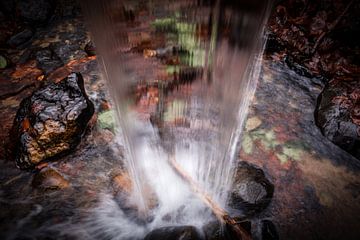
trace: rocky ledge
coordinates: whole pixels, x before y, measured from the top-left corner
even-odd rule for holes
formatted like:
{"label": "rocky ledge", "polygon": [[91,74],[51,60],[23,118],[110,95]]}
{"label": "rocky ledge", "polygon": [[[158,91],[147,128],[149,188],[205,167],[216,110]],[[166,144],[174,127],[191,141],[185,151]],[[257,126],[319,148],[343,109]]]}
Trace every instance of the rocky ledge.
{"label": "rocky ledge", "polygon": [[327,85],[319,97],[315,116],[317,125],[328,139],[348,152],[360,160],[360,83],[357,79],[353,81],[344,81],[332,82]]}
{"label": "rocky ledge", "polygon": [[58,83],[51,83],[36,91],[29,97],[22,101],[15,117],[11,133],[13,153],[13,157],[18,167],[22,169],[29,169],[46,160],[50,160],[65,154],[73,149],[78,145],[90,119],[94,113],[94,106],[86,94],[84,87],[84,82],[82,76],[78,73],[73,73]]}

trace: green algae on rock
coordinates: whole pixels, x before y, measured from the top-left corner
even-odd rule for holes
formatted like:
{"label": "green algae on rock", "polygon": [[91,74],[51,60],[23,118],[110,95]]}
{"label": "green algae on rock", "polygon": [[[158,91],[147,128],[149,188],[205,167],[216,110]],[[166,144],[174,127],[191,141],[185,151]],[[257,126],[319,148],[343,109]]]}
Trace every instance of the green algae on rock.
{"label": "green algae on rock", "polygon": [[65,154],[75,148],[80,142],[81,138],[85,131],[88,122],[91,118],[94,112],[94,106],[87,96],[84,87],[84,82],[82,76],[78,73],[73,73],[58,83],[51,83],[36,91],[30,97],[25,99],[20,103],[20,107],[16,115],[11,133],[13,141],[13,156],[18,167],[22,169],[27,169],[32,168],[36,165],[45,160],[50,160]]}

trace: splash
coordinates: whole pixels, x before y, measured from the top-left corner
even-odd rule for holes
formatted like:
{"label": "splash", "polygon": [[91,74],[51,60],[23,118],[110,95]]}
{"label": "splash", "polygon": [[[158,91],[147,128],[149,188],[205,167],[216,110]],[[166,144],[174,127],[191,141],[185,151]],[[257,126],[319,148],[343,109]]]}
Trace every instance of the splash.
{"label": "splash", "polygon": [[[150,228],[168,225],[190,224],[200,226],[210,220],[213,212],[197,197],[188,181],[179,173],[179,169],[217,205],[225,210],[229,191],[232,186],[234,164],[237,156],[239,139],[250,101],[254,93],[260,70],[264,39],[264,25],[269,13],[270,1],[239,1],[235,4],[230,1],[120,1],[116,0],[102,1],[84,1],[83,6],[97,50],[100,56],[99,60],[115,105],[117,122],[119,127],[117,134],[125,149],[126,166],[133,183],[131,200],[136,204],[139,213],[153,216]],[[155,195],[158,203],[156,208],[150,207],[147,194],[149,187]]]}

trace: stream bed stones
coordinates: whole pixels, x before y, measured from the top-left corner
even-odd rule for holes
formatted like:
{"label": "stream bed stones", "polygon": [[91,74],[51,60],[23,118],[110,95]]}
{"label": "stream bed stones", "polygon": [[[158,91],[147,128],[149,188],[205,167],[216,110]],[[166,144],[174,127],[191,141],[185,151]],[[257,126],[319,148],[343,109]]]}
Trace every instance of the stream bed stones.
{"label": "stream bed stones", "polygon": [[13,145],[13,156],[18,167],[22,169],[28,169],[33,167],[43,161],[53,159],[62,155],[72,150],[78,145],[90,119],[94,112],[94,106],[87,96],[84,88],[82,75],[73,73],[58,83],[51,83],[44,87],[36,91],[29,97],[22,101],[15,117],[11,134]]}

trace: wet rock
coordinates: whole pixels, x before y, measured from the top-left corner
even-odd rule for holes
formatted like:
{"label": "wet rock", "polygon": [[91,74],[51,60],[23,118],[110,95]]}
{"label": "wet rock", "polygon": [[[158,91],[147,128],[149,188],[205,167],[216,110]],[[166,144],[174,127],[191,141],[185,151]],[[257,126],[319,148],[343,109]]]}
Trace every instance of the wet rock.
{"label": "wet rock", "polygon": [[279,238],[275,225],[269,220],[262,220],[261,223],[262,224],[261,229],[262,240],[278,240]]}
{"label": "wet rock", "polygon": [[95,46],[91,40],[90,42],[89,42],[86,44],[84,49],[85,51],[88,55],[89,56],[94,56],[96,55]]}
{"label": "wet rock", "polygon": [[47,74],[62,66],[64,64],[63,63],[60,58],[56,55],[53,50],[49,48],[45,48],[40,50],[39,50],[34,53],[38,66],[41,69]]}
{"label": "wet rock", "polygon": [[54,44],[53,49],[54,47],[54,51],[59,58],[64,62],[67,62],[76,59],[80,59],[86,57],[87,55],[84,51],[79,48],[79,44],[77,43],[73,44],[69,43],[70,44],[57,43],[59,44]]}
{"label": "wet rock", "polygon": [[191,226],[175,226],[173,227],[165,227],[153,230],[145,236],[144,240],[160,240],[158,239],[165,240],[199,240],[203,239],[200,235],[195,227]]}
{"label": "wet rock", "polygon": [[54,10],[54,6],[56,1],[46,0],[17,0],[16,9],[17,14],[21,18],[26,22],[34,24],[38,24],[45,23],[51,16]]}
{"label": "wet rock", "polygon": [[57,190],[66,188],[69,186],[69,182],[59,173],[55,170],[50,168],[44,168],[39,171],[39,172],[35,174],[33,178],[32,185],[35,188],[43,190]]}
{"label": "wet rock", "polygon": [[353,155],[360,160],[360,83],[357,79],[353,81],[340,81],[326,86],[318,99],[318,104],[315,113],[316,124],[321,130],[324,136],[326,137],[335,144],[339,146]]}
{"label": "wet rock", "polygon": [[[138,207],[132,198],[133,184],[130,177],[127,172],[121,171],[120,172],[111,174],[115,176],[113,176],[111,182],[114,193],[114,197],[120,208],[124,211],[127,216],[131,217],[135,221],[141,224],[152,221],[153,217],[150,213],[144,214],[140,209],[139,211]],[[146,186],[148,187],[144,187],[144,194],[146,203],[149,209],[153,209],[158,206],[158,201],[155,195],[150,186]]]}
{"label": "wet rock", "polygon": [[14,144],[13,150],[14,156],[17,166],[23,169],[32,168],[36,165],[45,160],[50,160],[65,154],[75,148],[79,143],[88,123],[94,112],[94,108],[93,104],[88,98],[85,91],[81,74],[73,73],[58,83],[52,83],[34,92],[30,97],[25,99],[20,103],[20,107],[16,115],[11,133]]}
{"label": "wet rock", "polygon": [[245,162],[239,162],[236,170],[235,177],[235,182],[230,195],[229,206],[234,209],[239,210],[246,216],[250,216],[261,211],[267,207],[270,202],[273,195],[274,189],[273,185],[265,176],[263,171]]}
{"label": "wet rock", "polygon": [[16,34],[9,39],[7,43],[9,43],[7,44],[13,47],[16,47],[22,44],[23,44],[32,38],[33,34],[33,33],[30,29],[26,29]]}
{"label": "wet rock", "polygon": [[[206,240],[231,240],[236,239],[238,238],[232,227],[228,225],[222,226],[220,222],[216,221],[214,221],[205,225],[202,229],[204,233],[205,237]],[[243,221],[238,224],[249,234],[251,233],[251,222],[249,221]]]}

